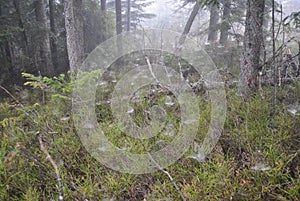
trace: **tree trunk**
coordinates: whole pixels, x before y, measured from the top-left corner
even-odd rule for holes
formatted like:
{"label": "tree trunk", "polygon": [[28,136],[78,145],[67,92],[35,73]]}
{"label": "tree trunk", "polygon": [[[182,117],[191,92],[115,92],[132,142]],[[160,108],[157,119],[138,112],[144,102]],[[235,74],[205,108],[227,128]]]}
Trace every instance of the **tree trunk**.
{"label": "tree trunk", "polygon": [[106,12],[106,0],[101,0],[101,10],[102,12]]}
{"label": "tree trunk", "polygon": [[199,3],[196,2],[191,13],[187,22],[184,28],[184,30],[181,36],[179,41],[179,45],[182,45],[184,42],[186,38],[186,37],[190,30],[195,18],[196,17],[198,13],[200,8]]}
{"label": "tree trunk", "polygon": [[[116,17],[116,31],[117,35],[123,34],[122,33],[122,11],[121,0],[115,0]],[[122,55],[123,50],[122,46],[122,42],[121,37],[117,36],[117,40],[118,52],[119,55]]]}
{"label": "tree trunk", "polygon": [[37,53],[37,62],[38,68],[42,76],[51,76],[54,74],[54,70],[52,62],[51,53],[50,41],[48,29],[47,24],[46,5],[44,0],[38,0],[36,1],[35,2],[35,8],[36,20],[40,29],[38,33],[38,35],[36,43],[38,44]]}
{"label": "tree trunk", "polygon": [[14,8],[15,8],[18,21],[19,27],[21,28],[22,32],[22,39],[25,44],[24,45],[24,49],[26,54],[27,54],[28,43],[27,35],[26,34],[23,20],[20,7],[20,0],[13,0]]}
{"label": "tree trunk", "polygon": [[58,54],[56,40],[57,34],[55,22],[55,1],[53,0],[49,0],[49,8],[50,24],[50,28],[51,34],[50,39],[51,43],[52,61],[55,69],[59,68],[58,67]]}
{"label": "tree trunk", "polygon": [[104,28],[103,30],[104,34],[103,32],[103,37],[102,41],[105,41],[107,38],[108,33],[107,32],[108,28],[107,27],[107,17],[106,4],[106,0],[101,0],[101,10],[103,18],[103,28]]}
{"label": "tree trunk", "polygon": [[300,77],[300,41],[298,41],[298,71],[297,76]]}
{"label": "tree trunk", "polygon": [[83,29],[83,17],[82,6],[83,8],[82,0],[69,0],[64,2],[65,21],[65,25],[67,38],[67,46],[70,69],[73,72],[81,67],[82,64],[84,60],[84,50]]}
{"label": "tree trunk", "polygon": [[231,12],[231,0],[226,0],[223,4],[223,12],[222,19],[221,30],[219,43],[223,46],[225,47],[227,46],[229,31],[230,27],[229,22],[229,20]]}
{"label": "tree trunk", "polygon": [[208,42],[213,43],[215,43],[217,41],[218,37],[218,29],[219,15],[219,11],[217,5],[212,5],[210,9],[210,16],[209,27]]}
{"label": "tree trunk", "polygon": [[126,13],[127,20],[126,24],[127,28],[127,31],[130,31],[131,21],[131,0],[127,0],[127,15]]}
{"label": "tree trunk", "polygon": [[248,91],[254,88],[256,84],[257,80],[257,76],[259,68],[260,53],[263,37],[263,29],[262,29],[264,14],[265,0],[247,0],[247,10],[246,19],[244,40],[242,57],[241,58],[241,70],[239,78],[239,82],[242,95],[247,95]]}

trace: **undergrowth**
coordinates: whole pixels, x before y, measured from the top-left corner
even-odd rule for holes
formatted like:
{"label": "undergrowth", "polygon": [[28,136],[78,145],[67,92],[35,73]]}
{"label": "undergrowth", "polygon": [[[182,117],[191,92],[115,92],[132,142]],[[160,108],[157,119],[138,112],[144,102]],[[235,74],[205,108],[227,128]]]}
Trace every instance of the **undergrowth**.
{"label": "undergrowth", "polygon": [[[62,181],[65,200],[181,200],[180,196],[168,177],[161,171],[149,174],[139,175],[124,174],[110,170],[96,160],[85,150],[73,126],[71,110],[71,93],[73,85],[64,75],[54,79],[35,77],[28,74],[23,74],[28,80],[27,85],[33,87],[26,99],[15,94],[15,98],[7,99],[0,104],[0,178],[0,200],[58,200],[58,186],[54,169],[42,151],[37,136],[38,132],[59,170]],[[227,117],[221,139],[213,152],[205,161],[200,163],[193,159],[185,157],[194,151],[192,146],[185,156],[167,168],[187,200],[300,200],[300,185],[299,172],[300,158],[299,154],[300,134],[300,116],[291,114],[284,100],[297,101],[299,91],[292,91],[298,86],[289,88],[290,97],[285,88],[279,89],[278,102],[274,111],[272,103],[272,89],[264,88],[264,95],[258,94],[253,94],[246,101],[236,94],[236,89],[227,89]],[[125,136],[115,128],[113,116],[105,99],[110,97],[99,89],[96,111],[98,122],[106,126],[105,132],[107,137],[118,146],[133,147],[131,151],[141,153],[145,151],[138,141]],[[201,142],[210,118],[210,109],[206,100],[199,97],[201,112],[199,123],[199,131],[196,141]],[[140,105],[132,105],[136,112],[134,113],[137,124],[147,123],[140,106],[147,107],[149,102],[145,101]],[[145,142],[148,149],[159,149],[161,145],[157,141],[168,143],[169,136],[159,136],[152,140]],[[177,129],[179,124],[176,111],[170,109],[165,117]],[[258,164],[268,166],[270,170],[264,171],[254,169]],[[166,94],[161,94],[155,102],[165,102]],[[44,98],[34,99],[42,94]]]}

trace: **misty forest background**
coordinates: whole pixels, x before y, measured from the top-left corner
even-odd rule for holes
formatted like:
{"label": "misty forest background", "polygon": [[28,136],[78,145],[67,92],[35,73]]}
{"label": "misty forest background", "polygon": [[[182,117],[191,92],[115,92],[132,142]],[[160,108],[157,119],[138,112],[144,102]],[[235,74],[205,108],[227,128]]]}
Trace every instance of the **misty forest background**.
{"label": "misty forest background", "polygon": [[[0,177],[0,200],[289,200],[300,201],[300,29],[300,8],[298,0],[277,1],[273,0],[170,0],[163,1],[142,0],[0,0]],[[124,174],[111,170],[100,163],[90,155],[81,143],[76,131],[72,117],[72,92],[74,88],[73,78],[86,57],[101,43],[123,32],[142,30],[147,28],[161,28],[181,33],[181,38],[190,37],[209,54],[219,71],[226,91],[227,115],[224,127],[219,142],[211,154],[204,158],[200,155],[199,148],[208,130],[211,112],[209,92],[212,87],[185,61],[170,54],[162,55],[158,52],[151,52],[151,61],[160,61],[180,72],[198,98],[201,112],[197,136],[194,143],[184,156],[166,169],[158,168],[158,172],[141,175]],[[116,83],[121,78],[120,69],[134,65],[140,66],[149,64],[143,52],[127,55],[110,66],[104,74],[104,81],[97,84],[96,103],[95,110],[99,124],[105,128],[105,136],[118,147],[136,153],[144,153],[159,150],[171,143],[180,127],[180,108],[175,96],[167,89],[160,86],[152,86],[142,89],[140,102],[131,102],[130,115],[138,126],[150,125],[151,115],[146,114],[149,108],[158,105],[165,109],[165,127],[159,135],[154,138],[139,141],[125,135],[117,127],[110,106],[111,94]],[[117,40],[118,51],[122,52],[122,40]],[[92,80],[96,77],[95,72],[89,72]]]}

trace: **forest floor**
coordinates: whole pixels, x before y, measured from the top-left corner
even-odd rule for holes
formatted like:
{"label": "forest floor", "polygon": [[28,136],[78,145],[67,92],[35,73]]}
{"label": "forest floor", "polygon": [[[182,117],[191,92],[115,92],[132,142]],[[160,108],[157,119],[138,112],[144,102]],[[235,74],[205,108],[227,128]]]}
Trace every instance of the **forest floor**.
{"label": "forest floor", "polygon": [[[82,144],[75,128],[71,112],[70,86],[61,77],[53,80],[36,80],[29,84],[37,89],[31,90],[23,89],[13,94],[8,98],[2,98],[0,105],[0,200],[58,200],[59,193],[63,193],[64,200],[181,200],[180,194],[168,176],[162,171],[138,175],[121,173],[110,169],[103,165],[90,155]],[[202,163],[188,157],[196,151],[194,146],[180,159],[165,169],[172,177],[186,200],[289,200],[298,201],[300,197],[300,117],[299,113],[300,99],[300,83],[296,82],[278,88],[276,107],[273,103],[273,87],[268,87],[259,92],[251,94],[246,102],[237,95],[235,87],[226,89],[227,109],[227,115],[222,135],[217,145],[211,154]],[[107,107],[100,104],[96,109],[97,118],[102,118],[100,123],[104,125],[106,134],[110,140],[119,145],[126,142],[126,146],[134,146],[137,142],[124,137],[114,129],[111,116]],[[199,130],[196,140],[200,143],[207,130],[210,119],[210,108],[208,103],[200,97],[201,118],[199,122],[204,129]],[[155,150],[160,148],[159,142],[168,143],[168,138],[158,138],[156,142],[148,142],[147,147]],[[61,179],[63,189],[59,190],[58,174]],[[155,101],[165,101],[164,94]],[[133,151],[140,151],[143,147],[135,146]],[[177,115],[167,117],[175,121]],[[57,166],[57,171],[53,168]]]}

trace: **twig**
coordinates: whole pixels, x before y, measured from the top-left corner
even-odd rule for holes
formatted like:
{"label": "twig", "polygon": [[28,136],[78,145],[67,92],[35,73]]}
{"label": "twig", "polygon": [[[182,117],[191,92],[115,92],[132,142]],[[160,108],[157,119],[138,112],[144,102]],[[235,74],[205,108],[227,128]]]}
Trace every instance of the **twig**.
{"label": "twig", "polygon": [[40,146],[41,150],[45,153],[46,157],[46,158],[51,164],[55,171],[56,177],[58,183],[59,197],[59,201],[63,201],[64,199],[63,190],[62,179],[61,179],[59,170],[57,165],[54,161],[53,159],[44,145],[44,144],[40,136],[40,132],[37,132],[36,135],[39,141]]}
{"label": "twig", "polygon": [[[0,85],[0,88],[4,90],[11,98],[17,102],[20,106],[25,107],[17,98],[10,93],[7,89]],[[22,111],[36,124],[38,123],[33,119],[29,113],[23,110]],[[34,109],[32,110],[35,112],[32,112],[36,115],[38,114],[36,110]]]}
{"label": "twig", "polygon": [[[63,201],[64,200],[63,191],[62,181],[60,175],[60,173],[58,167],[54,161],[44,145],[42,140],[40,136],[40,132],[37,132],[36,134],[39,141],[40,147],[42,151],[46,154],[46,159],[48,159],[55,170],[56,178],[58,183],[59,189],[59,201]],[[0,85],[1,90],[2,89],[12,98],[19,104],[23,107],[25,106],[15,97],[10,93],[7,89]],[[25,111],[23,111],[33,122],[37,124],[37,122],[33,119],[31,115]],[[33,114],[37,115],[38,113],[35,109],[34,111],[35,113]],[[46,132],[48,131],[44,128],[44,129]]]}
{"label": "twig", "polygon": [[155,75],[153,71],[153,68],[148,57],[146,55],[145,58],[149,68],[149,70],[152,76],[155,80],[157,83],[158,85],[159,83],[159,81]]}
{"label": "twig", "polygon": [[2,89],[12,98],[19,104],[23,107],[25,106],[16,98],[10,93],[7,89],[0,85],[1,90]]}
{"label": "twig", "polygon": [[[179,193],[182,200],[185,201],[186,201],[186,200],[182,192],[178,186],[173,178],[168,171],[163,169],[155,160],[146,148],[144,144],[143,143],[142,141],[141,143],[144,149],[147,153],[147,154],[152,162],[155,164],[158,169],[168,176],[170,180],[175,188]],[[153,70],[152,66],[148,57],[146,56],[145,58],[147,62],[149,69],[150,72],[153,78],[156,80],[157,84],[159,84],[159,81],[155,75],[153,71]]]}
{"label": "twig", "polygon": [[[276,59],[280,54],[280,53],[286,46],[286,45],[295,39],[295,37],[293,37],[291,38],[280,46],[277,50],[275,55]],[[258,70],[262,69],[265,65],[270,64],[274,62],[275,62],[272,56],[271,58],[270,58],[265,62],[257,68]]]}
{"label": "twig", "polygon": [[163,169],[164,168],[160,166],[152,156],[145,146],[143,142],[140,139],[141,145],[142,143],[143,148],[146,152],[150,159],[160,171],[161,171],[166,175],[168,176],[173,185],[180,195],[181,199],[184,201],[186,201],[186,199],[183,194],[182,192],[176,183],[174,179],[167,170]]}

